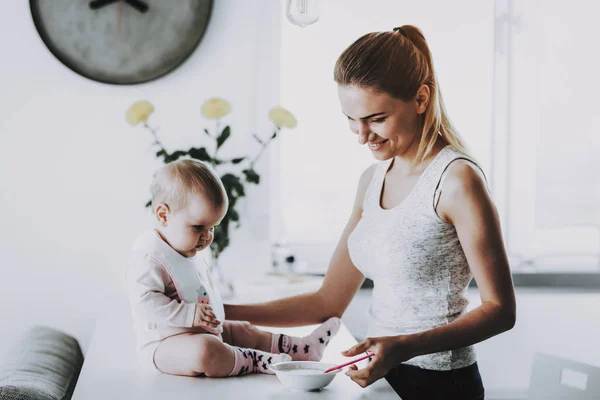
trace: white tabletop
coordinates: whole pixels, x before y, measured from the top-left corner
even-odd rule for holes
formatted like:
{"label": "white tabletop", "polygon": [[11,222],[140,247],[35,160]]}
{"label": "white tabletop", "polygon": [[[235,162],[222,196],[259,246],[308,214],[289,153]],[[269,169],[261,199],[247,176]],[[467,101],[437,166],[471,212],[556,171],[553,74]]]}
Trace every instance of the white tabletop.
{"label": "white tabletop", "polygon": [[[175,398],[179,400],[205,398],[221,399],[251,393],[262,399],[308,399],[312,398],[327,399],[395,399],[399,398],[384,378],[364,389],[353,382],[343,372],[339,373],[330,385],[320,391],[308,392],[290,389],[282,385],[275,376],[259,374],[228,378],[182,377],[168,375],[143,370],[138,363],[135,351],[135,336],[127,303],[124,300],[120,307],[111,307],[110,312],[99,318],[87,352],[81,373],[73,396],[73,400],[118,399],[157,399]],[[340,363],[349,360],[339,353],[357,342],[346,327],[342,325],[337,335],[332,339],[323,356],[323,362]],[[315,326],[295,328],[263,328],[289,334],[302,336],[313,330]],[[359,368],[365,365],[364,361],[358,364]]]}

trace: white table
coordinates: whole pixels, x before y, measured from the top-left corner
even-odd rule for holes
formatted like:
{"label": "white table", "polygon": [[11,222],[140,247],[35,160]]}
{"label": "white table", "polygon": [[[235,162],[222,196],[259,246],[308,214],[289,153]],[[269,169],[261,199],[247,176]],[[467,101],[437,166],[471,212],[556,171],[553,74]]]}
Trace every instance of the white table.
{"label": "white table", "polygon": [[[98,318],[93,336],[90,343],[79,379],[73,396],[73,400],[118,399],[153,399],[162,400],[175,397],[179,400],[205,398],[226,399],[250,393],[260,399],[345,399],[397,399],[399,398],[384,378],[364,389],[353,382],[343,373],[339,373],[331,384],[320,391],[312,392],[294,390],[283,386],[275,376],[256,374],[231,378],[181,377],[145,371],[139,366],[135,351],[135,335],[132,325],[128,304],[123,298],[105,314]],[[341,363],[347,359],[339,353],[357,342],[346,327],[342,325],[340,331],[331,341],[324,354],[323,362]],[[295,335],[304,335],[312,330],[315,326],[295,328],[264,328]]]}

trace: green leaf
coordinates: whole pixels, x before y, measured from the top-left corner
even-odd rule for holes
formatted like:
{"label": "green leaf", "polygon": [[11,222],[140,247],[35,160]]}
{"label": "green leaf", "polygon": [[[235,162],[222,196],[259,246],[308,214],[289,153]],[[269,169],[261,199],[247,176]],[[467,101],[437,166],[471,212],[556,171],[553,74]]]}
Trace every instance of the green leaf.
{"label": "green leaf", "polygon": [[174,154],[176,157],[176,152],[172,154],[167,153],[163,148],[156,153],[156,157],[159,158],[163,157],[162,158],[165,164],[166,163],[167,163],[174,160]]}
{"label": "green leaf", "polygon": [[244,160],[246,159],[246,157],[242,157],[240,158],[235,158],[231,160],[231,163],[234,164],[238,164]]}
{"label": "green leaf", "polygon": [[230,208],[233,208],[233,204],[235,204],[235,200],[239,197],[245,196],[245,192],[244,187],[240,179],[236,176],[230,173],[228,173],[221,176],[221,180],[224,186],[230,201]]}
{"label": "green leaf", "polygon": [[236,210],[232,209],[228,211],[228,217],[231,221],[235,221],[235,222],[239,221],[240,217],[238,212]]}
{"label": "green leaf", "polygon": [[276,137],[278,133],[276,130],[271,137],[271,140],[275,138],[276,138]]}
{"label": "green leaf", "polygon": [[229,138],[231,132],[230,131],[230,127],[228,126],[226,126],[221,133],[217,139],[217,149],[221,147],[225,141]]}
{"label": "green leaf", "polygon": [[149,200],[145,205],[146,208],[149,208],[151,206],[152,202],[152,200]]}
{"label": "green leaf", "polygon": [[211,248],[211,252],[214,258],[219,258],[220,254],[230,245],[228,220],[225,218],[219,226],[215,227],[214,236],[213,242],[210,247]]}
{"label": "green leaf", "polygon": [[188,154],[188,152],[186,151],[179,151],[179,150],[174,152],[166,157],[165,158],[165,162],[171,162],[177,160],[182,157]]}
{"label": "green leaf", "polygon": [[213,159],[212,158],[208,153],[208,152],[205,147],[202,147],[198,148],[190,148],[188,152],[189,156],[195,159],[206,162],[213,163]]}
{"label": "green leaf", "polygon": [[204,132],[210,137],[211,136],[209,132],[206,128],[204,128]]}
{"label": "green leaf", "polygon": [[260,177],[256,171],[252,169],[246,169],[241,172],[245,175],[245,178],[247,182],[252,183],[259,184],[260,180]]}

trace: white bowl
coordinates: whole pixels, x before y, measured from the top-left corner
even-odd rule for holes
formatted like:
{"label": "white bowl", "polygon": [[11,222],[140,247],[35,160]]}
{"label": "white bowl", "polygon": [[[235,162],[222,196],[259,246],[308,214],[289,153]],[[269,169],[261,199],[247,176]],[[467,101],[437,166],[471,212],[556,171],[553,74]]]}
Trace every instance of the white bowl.
{"label": "white bowl", "polygon": [[324,373],[325,370],[335,366],[335,364],[307,361],[290,361],[273,364],[270,368],[275,373],[282,384],[291,388],[303,390],[311,390],[320,389],[330,384],[335,377],[342,369],[338,369],[328,373]]}

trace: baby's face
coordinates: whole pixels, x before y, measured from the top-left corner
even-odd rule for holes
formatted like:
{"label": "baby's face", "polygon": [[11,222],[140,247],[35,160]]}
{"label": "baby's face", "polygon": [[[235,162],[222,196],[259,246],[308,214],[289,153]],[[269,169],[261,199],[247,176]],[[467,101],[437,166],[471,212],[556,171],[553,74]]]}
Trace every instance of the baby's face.
{"label": "baby's face", "polygon": [[193,257],[197,252],[205,249],[212,243],[214,236],[214,227],[219,224],[225,215],[226,211],[225,207],[217,209],[206,199],[204,195],[200,194],[190,197],[187,205],[183,208],[173,213],[169,213],[167,219],[167,225],[160,227],[160,232],[169,245],[178,252],[185,257]]}

